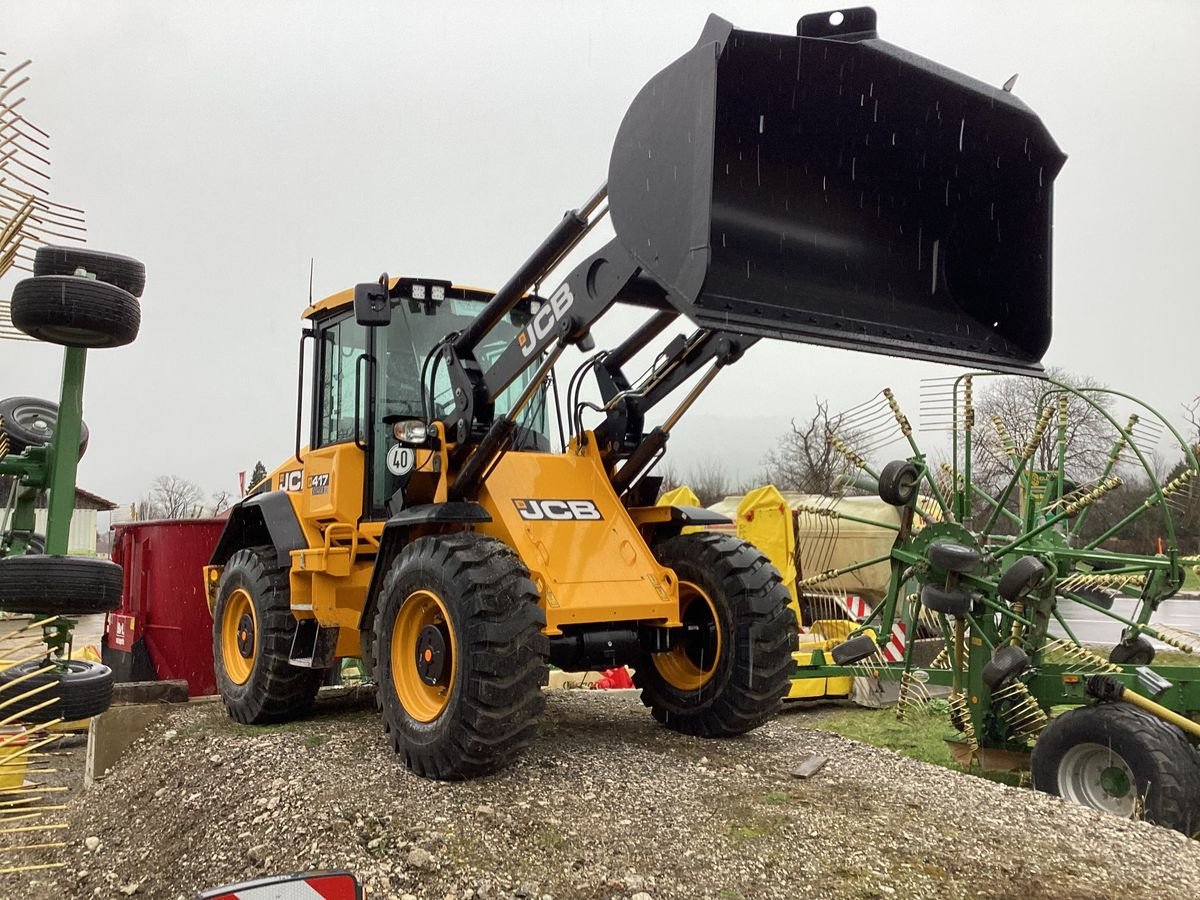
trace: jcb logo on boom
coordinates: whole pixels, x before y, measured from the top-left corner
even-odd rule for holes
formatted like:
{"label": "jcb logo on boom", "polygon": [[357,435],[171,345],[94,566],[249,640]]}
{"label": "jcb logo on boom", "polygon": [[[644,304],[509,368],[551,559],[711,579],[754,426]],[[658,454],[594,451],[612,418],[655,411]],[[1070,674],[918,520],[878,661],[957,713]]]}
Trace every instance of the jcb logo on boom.
{"label": "jcb logo on boom", "polygon": [[532,521],[564,521],[568,520],[589,521],[602,520],[602,516],[593,501],[584,499],[573,500],[559,499],[514,499],[514,504],[521,518]]}
{"label": "jcb logo on boom", "polygon": [[573,294],[567,284],[562,284],[546,303],[541,306],[530,322],[518,336],[518,343],[521,348],[523,356],[528,357],[533,353],[542,340],[548,337],[573,303]]}

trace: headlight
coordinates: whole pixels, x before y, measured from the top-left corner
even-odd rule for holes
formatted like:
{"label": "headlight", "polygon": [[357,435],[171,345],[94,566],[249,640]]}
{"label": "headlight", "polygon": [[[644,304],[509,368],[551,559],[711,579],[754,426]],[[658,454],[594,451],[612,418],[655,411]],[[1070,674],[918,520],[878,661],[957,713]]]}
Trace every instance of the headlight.
{"label": "headlight", "polygon": [[400,442],[413,445],[423,444],[428,438],[428,427],[426,423],[420,420],[404,420],[393,423],[393,436]]}

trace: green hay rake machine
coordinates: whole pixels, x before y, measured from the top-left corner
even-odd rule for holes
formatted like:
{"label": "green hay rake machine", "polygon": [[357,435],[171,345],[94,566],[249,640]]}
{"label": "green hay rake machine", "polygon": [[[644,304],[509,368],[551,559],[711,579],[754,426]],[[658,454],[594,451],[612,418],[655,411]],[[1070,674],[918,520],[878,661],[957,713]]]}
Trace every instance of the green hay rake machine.
{"label": "green hay rake machine", "polygon": [[[976,421],[975,396],[992,373],[975,373],[933,382],[922,402],[923,415],[950,434],[950,459],[935,466],[921,450],[898,400],[887,390],[844,420],[845,436],[828,439],[860,471],[854,482],[873,486],[881,498],[900,509],[900,523],[873,523],[897,533],[889,554],[800,577],[798,591],[820,591],[823,583],[883,561],[892,568],[886,597],[846,640],[797,669],[796,678],[866,675],[897,682],[899,716],[930,697],[930,686],[949,688],[948,707],[956,759],[991,769],[1031,768],[1034,787],[1124,816],[1136,815],[1192,834],[1200,829],[1200,723],[1200,667],[1152,665],[1157,643],[1190,654],[1200,647],[1200,636],[1158,623],[1156,613],[1183,585],[1187,568],[1197,561],[1180,551],[1177,523],[1199,471],[1195,449],[1156,411],[1121,392],[1037,379],[1032,413],[1020,421]],[[920,623],[932,624],[945,645],[930,665],[916,665],[910,640],[903,661],[886,663],[879,652],[898,621],[914,636]],[[1089,472],[1072,445],[1081,420],[1111,432],[1107,452],[1094,453]],[[1106,623],[1121,638],[1106,656],[1076,635],[1080,618]],[[1158,541],[1153,553],[1131,552],[1121,534],[1148,520]],[[897,441],[908,455],[876,470],[867,460]],[[1180,461],[1167,479],[1156,475],[1156,455]],[[1128,495],[1115,514],[1101,502],[1121,489]],[[1128,419],[1120,422],[1111,411],[1121,402],[1132,406]],[[1089,516],[1112,519],[1088,528]],[[986,462],[987,478],[976,472]]]}
{"label": "green hay rake machine", "polygon": [[[0,401],[0,613],[30,617],[0,621],[0,854],[0,875],[56,867],[49,853],[63,846],[54,814],[64,808],[53,797],[67,788],[47,781],[55,772],[45,764],[62,733],[55,728],[90,718],[108,708],[112,695],[113,673],[104,665],[71,658],[72,616],[110,611],[120,603],[122,569],[107,559],[68,557],[68,536],[74,507],[77,464],[88,443],[82,416],[87,349],[120,346],[134,340],[140,323],[140,296],[145,280],[144,266],[132,259],[68,246],[38,246],[49,240],[81,240],[82,211],[51,201],[42,182],[46,135],[18,112],[28,61],[0,70],[0,277],[13,269],[31,270],[33,276],[15,284],[11,299],[0,302],[0,340],[39,340],[64,346],[59,403],[21,396]],[[44,496],[47,510],[44,533],[37,533],[37,505]]]}

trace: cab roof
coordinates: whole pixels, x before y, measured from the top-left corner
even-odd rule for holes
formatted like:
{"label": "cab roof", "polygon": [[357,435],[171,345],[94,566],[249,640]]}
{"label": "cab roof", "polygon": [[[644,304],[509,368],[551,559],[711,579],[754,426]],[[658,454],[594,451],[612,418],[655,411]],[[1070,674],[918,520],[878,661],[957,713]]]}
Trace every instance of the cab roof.
{"label": "cab roof", "polygon": [[[389,277],[389,290],[393,289],[403,281],[419,285],[440,285],[448,291],[460,296],[472,295],[472,299],[488,300],[493,296],[495,292],[482,288],[457,284],[442,279],[401,276]],[[304,312],[302,318],[311,320],[352,306],[354,297],[354,288],[351,287],[327,296],[309,305]]]}

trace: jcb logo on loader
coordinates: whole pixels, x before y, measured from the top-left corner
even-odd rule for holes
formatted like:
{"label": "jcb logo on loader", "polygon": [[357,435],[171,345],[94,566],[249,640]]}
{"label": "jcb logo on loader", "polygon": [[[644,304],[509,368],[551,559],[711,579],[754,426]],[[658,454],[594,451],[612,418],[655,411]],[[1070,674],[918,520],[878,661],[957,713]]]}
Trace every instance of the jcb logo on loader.
{"label": "jcb logo on loader", "polygon": [[279,477],[279,489],[284,491],[293,492],[302,490],[304,482],[303,474],[303,470],[294,470],[282,473]]}
{"label": "jcb logo on loader", "polygon": [[524,356],[528,357],[534,352],[539,343],[553,332],[555,326],[562,318],[573,303],[573,294],[568,285],[563,283],[533,317],[531,321],[516,338]]}
{"label": "jcb logo on loader", "polygon": [[550,520],[555,521],[577,520],[582,521],[594,521],[604,519],[593,501],[584,499],[573,500],[559,499],[513,499],[514,504],[521,518],[532,521]]}

